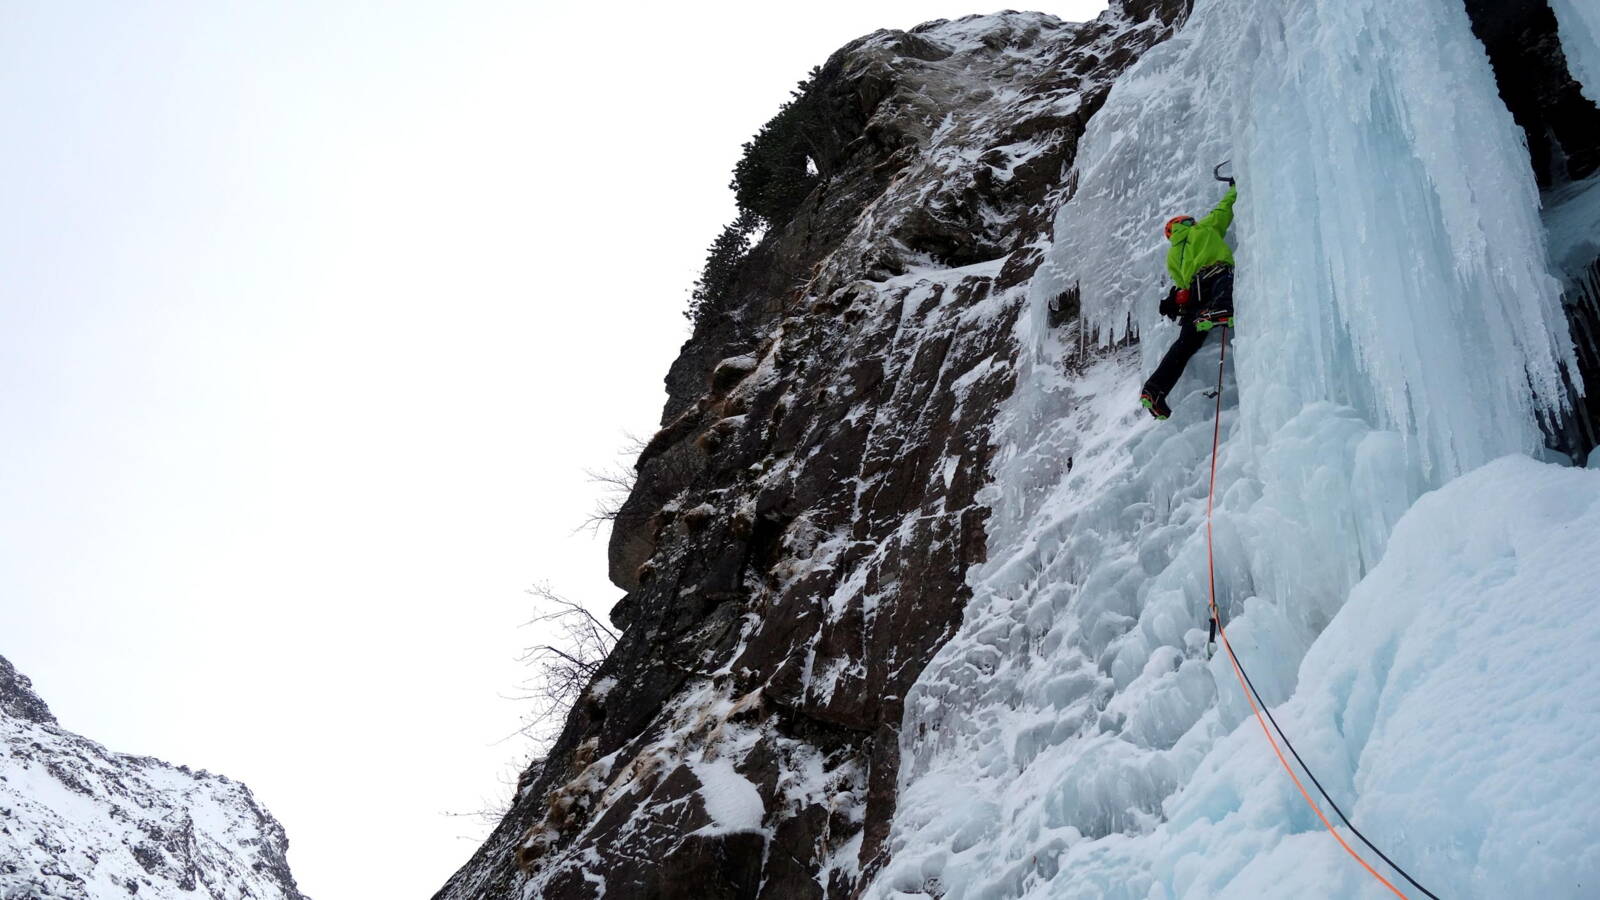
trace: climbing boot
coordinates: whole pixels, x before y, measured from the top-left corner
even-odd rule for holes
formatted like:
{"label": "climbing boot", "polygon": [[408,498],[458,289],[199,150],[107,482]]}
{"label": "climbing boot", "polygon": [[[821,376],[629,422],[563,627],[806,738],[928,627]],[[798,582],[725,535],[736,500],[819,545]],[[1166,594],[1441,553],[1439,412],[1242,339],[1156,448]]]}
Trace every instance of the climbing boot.
{"label": "climbing boot", "polygon": [[1229,309],[1215,309],[1202,312],[1195,318],[1195,329],[1200,332],[1207,332],[1212,329],[1219,326],[1232,328],[1234,322],[1233,311]]}
{"label": "climbing boot", "polygon": [[1141,394],[1140,401],[1142,406],[1155,418],[1159,420],[1167,420],[1171,414],[1171,409],[1165,402],[1164,397],[1158,396],[1145,389]]}

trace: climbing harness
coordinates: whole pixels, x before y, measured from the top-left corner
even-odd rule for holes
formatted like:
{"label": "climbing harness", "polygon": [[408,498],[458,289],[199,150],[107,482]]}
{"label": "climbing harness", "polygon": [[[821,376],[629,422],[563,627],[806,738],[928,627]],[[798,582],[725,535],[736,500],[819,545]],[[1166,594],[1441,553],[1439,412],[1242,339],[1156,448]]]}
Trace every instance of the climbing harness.
{"label": "climbing harness", "polygon": [[1419,891],[1433,900],[1438,900],[1438,896],[1427,889],[1365,837],[1350,821],[1297,752],[1254,687],[1229,641],[1217,607],[1212,530],[1212,513],[1215,490],[1224,368],[1229,330],[1223,329],[1219,361],[1217,386],[1213,395],[1216,399],[1210,478],[1206,512],[1206,537],[1209,589],[1210,636],[1208,640],[1208,656],[1218,634],[1256,719],[1279,761],[1317,817],[1342,848],[1376,879],[1397,896],[1405,900],[1406,895],[1362,858],[1337,831],[1310,795],[1284,755],[1273,735],[1274,731],[1339,818],[1360,840]]}

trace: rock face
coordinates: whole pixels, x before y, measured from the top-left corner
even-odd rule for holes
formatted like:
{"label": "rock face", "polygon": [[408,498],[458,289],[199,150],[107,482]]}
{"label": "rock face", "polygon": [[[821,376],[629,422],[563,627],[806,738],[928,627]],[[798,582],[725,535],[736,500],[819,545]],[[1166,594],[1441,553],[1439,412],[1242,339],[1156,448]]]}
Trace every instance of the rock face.
{"label": "rock face", "polygon": [[904,692],[961,619],[967,567],[983,559],[986,510],[979,497],[993,453],[989,432],[995,408],[1015,386],[1013,328],[1029,278],[1040,263],[1079,137],[1118,74],[1176,27],[1186,2],[1119,2],[1092,24],[1069,24],[1039,13],[1004,13],[874,33],[834,53],[809,89],[825,111],[811,143],[821,182],[788,225],[770,231],[748,257],[735,290],[706,314],[669,375],[664,426],[639,457],[637,486],[618,517],[612,539],[612,579],[629,593],[611,613],[624,637],[572,714],[543,771],[529,774],[501,827],[437,897],[850,898],[883,863],[894,804]]}
{"label": "rock face", "polygon": [[235,900],[303,900],[286,861],[287,839],[283,829],[240,782],[147,758],[114,753],[59,726],[46,704],[34,693],[29,680],[0,657],[0,885],[0,898],[7,900],[99,900],[103,898],[213,898]]}

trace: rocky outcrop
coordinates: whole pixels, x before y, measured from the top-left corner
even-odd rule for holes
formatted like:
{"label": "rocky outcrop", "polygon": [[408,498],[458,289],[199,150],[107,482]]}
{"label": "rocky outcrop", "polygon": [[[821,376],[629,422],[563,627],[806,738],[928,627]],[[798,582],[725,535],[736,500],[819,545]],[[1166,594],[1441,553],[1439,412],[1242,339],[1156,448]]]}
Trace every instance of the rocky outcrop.
{"label": "rocky outcrop", "polygon": [[48,725],[56,725],[56,719],[46,703],[33,691],[30,679],[18,672],[8,660],[0,656],[0,714],[14,719]]}
{"label": "rocky outcrop", "polygon": [[734,291],[706,314],[670,373],[663,427],[638,458],[638,485],[618,516],[612,539],[612,579],[628,593],[611,614],[624,636],[573,713],[543,770],[526,778],[505,821],[438,897],[516,897],[851,897],[882,863],[896,789],[902,698],[932,654],[958,624],[968,593],[963,573],[984,555],[984,484],[993,449],[988,435],[995,407],[1015,385],[1013,328],[1029,277],[1039,264],[1079,136],[1120,72],[1171,31],[1187,4],[1145,1],[1119,4],[1091,24],[1069,24],[1039,13],[1003,13],[868,35],[832,55],[811,86],[826,112],[812,142],[820,183],[792,220],[752,249]]}
{"label": "rocky outcrop", "polygon": [[283,828],[253,797],[247,786],[226,778],[149,758],[114,753],[59,726],[46,704],[34,693],[29,680],[0,657],[0,898],[7,900],[101,900],[105,898],[251,898],[255,900],[303,900],[286,861],[287,841]]}

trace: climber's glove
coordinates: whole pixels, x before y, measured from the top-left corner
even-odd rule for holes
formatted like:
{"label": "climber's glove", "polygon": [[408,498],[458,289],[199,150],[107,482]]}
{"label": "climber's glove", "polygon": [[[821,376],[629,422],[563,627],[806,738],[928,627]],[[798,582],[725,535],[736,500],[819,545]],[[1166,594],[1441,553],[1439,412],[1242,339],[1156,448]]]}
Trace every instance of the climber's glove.
{"label": "climber's glove", "polygon": [[1165,298],[1160,302],[1159,309],[1160,314],[1165,317],[1171,319],[1178,319],[1181,315],[1177,298],[1180,290],[1173,286],[1169,291]]}

